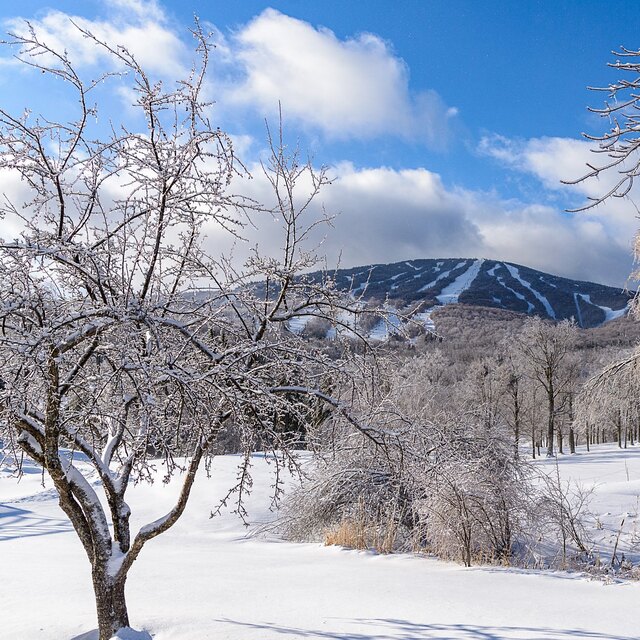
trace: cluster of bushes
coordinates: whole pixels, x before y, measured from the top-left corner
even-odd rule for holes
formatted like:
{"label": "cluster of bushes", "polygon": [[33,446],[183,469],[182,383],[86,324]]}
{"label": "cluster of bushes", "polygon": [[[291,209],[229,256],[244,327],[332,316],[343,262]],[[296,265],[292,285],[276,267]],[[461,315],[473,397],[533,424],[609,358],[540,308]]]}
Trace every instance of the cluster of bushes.
{"label": "cluster of bushes", "polygon": [[386,426],[386,437],[379,441],[334,423],[330,438],[323,442],[300,487],[288,498],[283,510],[282,527],[286,537],[296,540],[311,540],[380,552],[425,552],[470,566],[477,562],[526,565],[565,564],[572,553],[588,557],[588,545],[581,522],[587,513],[587,495],[562,484],[559,477],[545,477],[514,449],[512,431],[500,421],[500,413],[492,413],[471,393],[463,394],[458,387],[457,403],[446,402],[440,392],[449,387],[427,359],[414,359],[389,376],[381,399],[368,418],[373,423]]}

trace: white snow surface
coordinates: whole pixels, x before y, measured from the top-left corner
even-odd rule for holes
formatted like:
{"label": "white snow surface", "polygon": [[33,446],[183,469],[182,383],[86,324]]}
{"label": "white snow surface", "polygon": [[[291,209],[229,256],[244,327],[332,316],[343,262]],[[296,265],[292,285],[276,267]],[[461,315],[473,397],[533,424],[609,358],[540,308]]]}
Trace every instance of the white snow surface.
{"label": "white snow surface", "polygon": [[578,298],[579,295],[584,298],[585,297],[580,294],[576,292],[573,293],[574,303],[576,308],[578,324],[581,328],[583,326],[582,315],[579,303]]}
{"label": "white snow surface", "polygon": [[509,271],[510,275],[531,292],[537,300],[541,302],[550,318],[556,319],[556,315],[554,310],[546,297],[538,291],[527,281],[522,278],[518,270],[515,266],[505,263],[504,264],[505,268]]}
{"label": "white snow surface", "polygon": [[375,341],[388,340],[393,334],[397,334],[401,328],[402,322],[399,316],[391,310],[387,309],[387,315],[376,324],[370,332],[368,336],[369,339]]}
{"label": "white snow surface", "polygon": [[293,333],[298,335],[302,333],[308,323],[312,318],[312,316],[307,315],[303,316],[297,316],[287,321],[287,328]]}
{"label": "white snow surface", "polygon": [[506,284],[501,276],[496,276],[496,280],[497,280],[499,284],[509,291],[519,299],[527,303],[528,307],[527,313],[531,313],[534,309],[534,305],[529,301],[527,300],[525,296],[518,292],[513,289]]}
{"label": "white snow surface", "polygon": [[457,303],[461,294],[470,287],[473,282],[478,275],[484,259],[479,259],[474,261],[470,267],[450,284],[446,287],[442,289],[441,293],[437,296],[437,300],[442,304],[450,304]]}
{"label": "white snow surface", "polygon": [[601,309],[605,312],[605,322],[624,316],[628,311],[628,307],[626,306],[619,310],[615,310],[605,306],[599,305]]}
{"label": "white snow surface", "polygon": [[[253,526],[247,529],[231,512],[209,519],[210,510],[234,481],[239,457],[227,456],[215,458],[210,480],[202,472],[183,518],[169,531],[149,543],[131,570],[127,591],[132,628],[120,632],[119,639],[151,637],[155,640],[419,640],[427,639],[630,640],[638,638],[638,621],[634,614],[640,595],[640,583],[591,581],[582,574],[555,572],[548,573],[493,567],[467,568],[416,555],[382,555],[314,544],[298,544],[282,541],[273,534],[257,534],[259,524],[275,518],[269,508],[274,466],[264,456],[254,456],[254,486],[249,505]],[[47,478],[42,488],[40,471],[30,466],[20,482],[0,472],[0,640],[87,640],[95,638],[95,615],[88,563],[80,544],[63,515]],[[597,484],[591,509],[600,516],[597,542],[606,562],[623,516],[626,520],[619,549],[632,556],[640,496],[640,447],[623,450],[607,445],[558,460],[561,475]],[[139,484],[128,491],[135,528],[162,515],[178,493],[178,483],[164,485],[160,480],[152,485]],[[539,464],[553,468],[554,461],[541,460]]]}
{"label": "white snow surface", "polygon": [[[434,280],[430,282],[418,289],[418,293],[426,291],[430,289],[434,286],[441,280],[449,276],[452,271],[461,267],[465,265],[465,261],[461,261],[456,266],[449,270],[443,272],[437,276]],[[437,270],[441,269],[439,266]]]}
{"label": "white snow surface", "polygon": [[405,275],[406,272],[400,272],[396,274],[392,276],[391,276],[390,280],[394,282],[394,283],[395,284],[391,285],[391,289],[394,290],[399,288],[399,285],[395,283],[396,280]]}
{"label": "white snow surface", "polygon": [[[578,294],[581,298],[588,303],[601,309],[605,314],[605,322],[624,316],[628,311],[628,306],[623,307],[622,309],[616,310],[605,306],[599,305],[591,301],[590,295],[586,294],[579,294],[574,293],[574,300]],[[576,307],[578,311],[580,324],[582,324],[581,322],[579,306],[576,301]]]}
{"label": "white snow surface", "polygon": [[435,324],[431,316],[436,307],[433,307],[423,312],[417,313],[413,316],[413,321],[420,323],[429,331],[435,332],[436,329]]}

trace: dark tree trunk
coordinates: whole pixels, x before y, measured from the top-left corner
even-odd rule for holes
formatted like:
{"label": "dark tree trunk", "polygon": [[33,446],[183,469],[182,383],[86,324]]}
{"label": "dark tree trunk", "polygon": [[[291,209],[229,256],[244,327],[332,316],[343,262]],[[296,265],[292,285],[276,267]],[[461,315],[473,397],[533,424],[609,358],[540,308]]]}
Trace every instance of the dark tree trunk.
{"label": "dark tree trunk", "polygon": [[618,447],[622,449],[622,419],[620,411],[618,413],[616,425],[617,429],[617,433]]}
{"label": "dark tree trunk", "polygon": [[559,427],[557,430],[557,450],[559,454],[563,454],[564,453],[563,448],[563,435],[562,431]]}
{"label": "dark tree trunk", "polygon": [[517,460],[519,456],[519,449],[521,428],[520,411],[521,411],[519,389],[520,386],[519,379],[515,374],[510,379],[508,387],[513,401],[513,417],[514,439],[514,455]]}
{"label": "dark tree trunk", "polygon": [[92,576],[96,605],[99,630],[99,640],[109,640],[119,629],[129,626],[129,622],[124,590],[126,577],[116,580],[102,569],[93,569]]}
{"label": "dark tree trunk", "polygon": [[534,460],[536,457],[536,446],[535,435],[535,431],[533,431],[532,434],[532,456]]}
{"label": "dark tree trunk", "polygon": [[575,454],[576,444],[576,440],[575,433],[573,427],[574,416],[573,411],[573,394],[569,392],[569,446],[571,454]]}
{"label": "dark tree trunk", "polygon": [[586,448],[588,453],[590,451],[590,447],[591,441],[590,443],[591,435],[591,430],[588,424],[587,423],[586,430]]}
{"label": "dark tree trunk", "polygon": [[552,378],[548,374],[547,378],[548,382],[547,392],[548,404],[548,421],[547,444],[547,457],[552,457],[554,454],[554,429],[555,397]]}

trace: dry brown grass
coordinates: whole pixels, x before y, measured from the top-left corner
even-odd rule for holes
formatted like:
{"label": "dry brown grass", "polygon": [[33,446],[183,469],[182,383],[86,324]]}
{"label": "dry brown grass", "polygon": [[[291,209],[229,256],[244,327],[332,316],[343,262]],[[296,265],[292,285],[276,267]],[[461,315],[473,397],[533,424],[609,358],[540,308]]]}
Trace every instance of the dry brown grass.
{"label": "dry brown grass", "polygon": [[381,554],[388,554],[393,552],[397,537],[398,531],[397,525],[391,516],[385,524],[369,524],[361,511],[356,517],[343,520],[336,526],[325,533],[324,539],[325,545],[329,546],[333,545],[347,548],[360,550],[369,549]]}
{"label": "dry brown grass", "polygon": [[388,554],[393,552],[398,532],[397,524],[394,521],[390,520],[383,527],[379,527],[375,530],[373,540],[373,547],[377,553]]}
{"label": "dry brown grass", "polygon": [[325,535],[325,545],[329,546],[333,545],[346,547],[348,548],[361,550],[369,548],[367,542],[366,530],[362,521],[352,520],[344,520],[334,528],[328,531]]}

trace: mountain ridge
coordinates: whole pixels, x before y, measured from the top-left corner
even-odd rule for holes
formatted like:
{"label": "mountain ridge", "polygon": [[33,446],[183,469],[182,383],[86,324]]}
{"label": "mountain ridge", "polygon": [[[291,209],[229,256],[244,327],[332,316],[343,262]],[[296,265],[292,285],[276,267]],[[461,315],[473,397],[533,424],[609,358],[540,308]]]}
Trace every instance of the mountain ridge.
{"label": "mountain ridge", "polygon": [[[511,262],[477,258],[427,258],[384,264],[375,264],[336,270],[334,274],[337,288],[348,292],[366,302],[372,300],[384,301],[398,307],[422,302],[425,311],[455,303],[504,309],[559,320],[574,318],[579,326],[585,328],[594,327],[625,314],[634,293],[606,285],[561,277]],[[310,274],[312,279],[320,274]]]}

